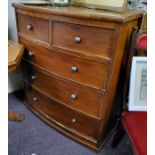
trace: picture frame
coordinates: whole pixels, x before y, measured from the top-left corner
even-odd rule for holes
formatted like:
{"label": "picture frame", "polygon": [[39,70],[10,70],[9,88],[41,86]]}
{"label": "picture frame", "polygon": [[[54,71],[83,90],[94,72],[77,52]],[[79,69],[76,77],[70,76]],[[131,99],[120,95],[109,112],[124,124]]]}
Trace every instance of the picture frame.
{"label": "picture frame", "polygon": [[127,9],[128,4],[128,0],[95,0],[97,1],[91,0],[71,0],[71,2],[72,4],[84,6],[90,8],[99,9],[103,9],[119,12],[125,12]]}
{"label": "picture frame", "polygon": [[129,97],[128,110],[131,111],[147,111],[147,58],[145,57],[133,57],[131,71],[130,82],[129,93]]}

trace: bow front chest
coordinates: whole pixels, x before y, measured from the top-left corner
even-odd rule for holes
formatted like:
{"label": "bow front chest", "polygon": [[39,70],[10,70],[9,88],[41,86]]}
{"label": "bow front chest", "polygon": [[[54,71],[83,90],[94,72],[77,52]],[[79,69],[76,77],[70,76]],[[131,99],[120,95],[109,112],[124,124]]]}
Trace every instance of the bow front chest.
{"label": "bow front chest", "polygon": [[122,62],[123,58],[129,39],[133,27],[137,26],[143,15],[137,11],[131,11],[124,13],[116,13],[108,11],[87,9],[73,6],[67,7],[34,6],[19,4],[13,4],[15,9],[19,42],[23,44],[26,48],[25,54],[22,62],[24,78],[25,104],[37,115],[50,125],[66,135],[87,146],[98,151],[107,138],[110,131],[108,127],[111,118],[114,105],[114,101]]}

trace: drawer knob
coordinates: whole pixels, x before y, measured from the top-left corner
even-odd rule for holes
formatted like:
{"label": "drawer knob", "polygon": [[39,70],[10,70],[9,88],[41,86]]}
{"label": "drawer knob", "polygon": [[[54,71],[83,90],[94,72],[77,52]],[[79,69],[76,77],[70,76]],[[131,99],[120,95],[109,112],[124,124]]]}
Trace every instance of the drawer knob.
{"label": "drawer knob", "polygon": [[77,122],[76,118],[72,118],[72,123],[76,123]]}
{"label": "drawer knob", "polygon": [[80,43],[81,42],[81,38],[78,36],[76,36],[75,39],[75,43]]}
{"label": "drawer knob", "polygon": [[77,95],[75,94],[71,94],[70,97],[72,100],[76,100],[77,99]]}
{"label": "drawer knob", "polygon": [[78,70],[78,68],[74,66],[71,67],[71,72],[77,72]]}
{"label": "drawer knob", "polygon": [[28,30],[32,30],[33,28],[34,27],[30,24],[29,24],[26,26]]}
{"label": "drawer knob", "polygon": [[33,101],[37,101],[38,100],[37,97],[33,97]]}
{"label": "drawer knob", "polygon": [[30,77],[32,78],[30,79],[35,80],[36,78],[36,76],[34,75]]}
{"label": "drawer knob", "polygon": [[28,51],[28,56],[30,57],[34,56],[34,53],[30,51]]}

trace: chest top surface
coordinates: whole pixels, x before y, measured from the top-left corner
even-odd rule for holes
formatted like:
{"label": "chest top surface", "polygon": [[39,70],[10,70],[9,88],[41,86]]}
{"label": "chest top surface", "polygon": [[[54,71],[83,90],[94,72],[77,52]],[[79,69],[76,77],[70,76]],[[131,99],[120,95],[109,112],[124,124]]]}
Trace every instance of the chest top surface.
{"label": "chest top surface", "polygon": [[66,7],[61,7],[43,6],[38,6],[26,5],[18,3],[13,3],[13,7],[20,9],[23,9],[29,11],[44,13],[51,14],[59,15],[63,16],[67,16],[77,18],[90,19],[94,20],[109,21],[115,22],[122,23],[128,22],[139,18],[142,16],[142,11],[137,10],[131,11],[127,11],[124,13],[120,13],[111,11],[95,9],[90,9],[83,7],[72,6]]}

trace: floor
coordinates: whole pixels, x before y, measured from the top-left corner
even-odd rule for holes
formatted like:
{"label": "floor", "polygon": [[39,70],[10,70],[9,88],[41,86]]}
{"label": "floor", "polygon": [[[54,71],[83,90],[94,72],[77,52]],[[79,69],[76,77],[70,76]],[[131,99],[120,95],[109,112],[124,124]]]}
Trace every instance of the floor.
{"label": "floor", "polygon": [[125,135],[119,144],[115,149],[112,149],[110,145],[112,140],[113,136],[110,138],[101,150],[101,151],[97,153],[92,151],[85,147],[61,134],[49,126],[37,117],[29,110],[27,108],[24,104],[23,99],[21,92],[17,92],[15,93],[9,94],[8,100],[9,102],[9,111],[21,113],[25,115],[25,120],[21,122],[13,122],[9,121],[8,132],[9,137],[8,140],[8,144],[9,148],[8,153],[10,155],[133,155],[132,149],[129,141],[127,135]]}

